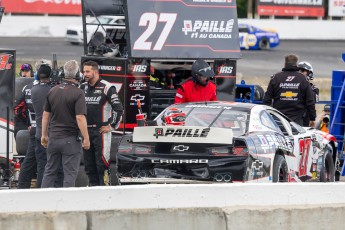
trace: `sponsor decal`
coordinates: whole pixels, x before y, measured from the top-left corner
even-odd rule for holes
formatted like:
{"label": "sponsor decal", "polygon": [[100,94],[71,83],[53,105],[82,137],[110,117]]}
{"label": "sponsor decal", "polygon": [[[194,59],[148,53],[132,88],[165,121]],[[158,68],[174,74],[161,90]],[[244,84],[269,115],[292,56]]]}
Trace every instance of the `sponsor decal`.
{"label": "sponsor decal", "polygon": [[157,160],[159,159],[154,159],[150,161],[153,163],[161,163],[178,164],[187,164],[204,163],[208,163],[208,159],[163,159]]}
{"label": "sponsor decal", "polygon": [[6,70],[11,69],[12,65],[12,63],[9,63],[10,59],[13,55],[9,54],[0,54],[0,70]]}
{"label": "sponsor decal", "polygon": [[99,65],[99,70],[108,71],[118,71],[116,72],[122,71],[122,66],[113,66]]}
{"label": "sponsor decal", "polygon": [[134,65],[131,67],[131,71],[133,72],[144,73],[147,71],[147,65]]}
{"label": "sponsor decal", "polygon": [[221,74],[231,74],[233,71],[233,66],[219,66],[218,69],[218,73]]}
{"label": "sponsor decal", "polygon": [[102,92],[102,90],[95,90],[94,93],[97,94],[101,94]]}
{"label": "sponsor decal", "polygon": [[300,84],[301,83],[280,83],[279,87],[286,89],[298,89]]}
{"label": "sponsor decal", "polygon": [[235,21],[234,19],[230,19],[226,21],[222,21],[214,20],[216,21],[202,20],[194,20],[196,21],[190,20],[184,20],[184,26],[182,30],[186,36],[190,36],[192,38],[198,38],[203,39],[201,38],[222,39],[228,39],[232,37],[231,35],[233,28],[233,26]]}
{"label": "sponsor decal", "polygon": [[144,96],[140,94],[136,94],[132,96],[131,95],[130,101],[134,101],[135,102],[130,102],[130,105],[135,105],[135,106],[137,105],[137,101],[139,100],[141,104],[141,105],[145,105],[145,103],[143,101],[145,100],[145,96]]}
{"label": "sponsor decal", "polygon": [[254,160],[256,161],[252,162],[251,169],[251,174],[254,176],[263,176],[264,172],[262,170],[264,163],[259,160]]}
{"label": "sponsor decal", "polygon": [[131,89],[132,90],[143,90],[147,88],[147,84],[142,80],[132,80],[129,85],[129,86]]}
{"label": "sponsor decal", "polygon": [[297,93],[295,93],[291,91],[287,91],[283,93],[282,92],[280,96],[282,97],[291,98],[295,97],[299,94]]}
{"label": "sponsor decal", "polygon": [[101,96],[97,96],[99,97],[85,97],[85,100],[87,104],[99,104],[100,100],[101,100]]}
{"label": "sponsor decal", "polygon": [[154,133],[153,136],[155,136],[157,140],[159,136],[160,137],[188,137],[201,138],[205,138],[208,136],[210,129],[210,128],[199,129],[187,128],[167,128],[164,134],[164,130],[161,128],[156,128]]}
{"label": "sponsor decal", "polygon": [[189,108],[202,108],[217,109],[223,109],[227,110],[232,109],[232,107],[228,107],[224,106],[226,107],[219,106],[203,105],[188,105],[184,107]]}
{"label": "sponsor decal", "polygon": [[189,150],[189,146],[179,145],[175,146],[174,146],[173,150],[181,152]]}

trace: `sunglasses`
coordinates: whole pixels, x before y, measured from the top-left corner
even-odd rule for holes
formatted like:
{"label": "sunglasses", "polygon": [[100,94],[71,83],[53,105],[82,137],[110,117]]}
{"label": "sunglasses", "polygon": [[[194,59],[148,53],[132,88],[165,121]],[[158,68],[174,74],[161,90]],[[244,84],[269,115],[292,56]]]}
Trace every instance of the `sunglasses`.
{"label": "sunglasses", "polygon": [[28,64],[23,64],[23,66],[22,64],[20,69],[23,70],[31,70],[31,66]]}
{"label": "sunglasses", "polygon": [[201,69],[200,68],[198,72],[205,72],[205,73],[209,70],[211,70],[211,67],[209,66],[207,67]]}

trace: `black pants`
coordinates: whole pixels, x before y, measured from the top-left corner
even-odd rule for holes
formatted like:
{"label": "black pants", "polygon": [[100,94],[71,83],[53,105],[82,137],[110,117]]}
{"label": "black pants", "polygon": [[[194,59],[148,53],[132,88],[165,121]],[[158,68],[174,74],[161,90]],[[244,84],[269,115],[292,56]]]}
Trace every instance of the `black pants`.
{"label": "black pants", "polygon": [[66,138],[56,139],[49,139],[47,151],[47,163],[46,165],[42,183],[42,188],[54,187],[55,182],[58,176],[58,171],[61,164],[62,163],[63,172],[64,176],[63,187],[75,187],[75,183],[78,173],[82,151],[82,145],[80,140],[78,140],[76,136],[71,136]]}
{"label": "black pants", "polygon": [[29,141],[28,146],[24,160],[21,166],[18,182],[18,189],[23,189],[30,188],[31,186],[31,180],[35,177],[37,170],[37,164],[35,152],[35,142],[36,144],[35,134],[30,134],[30,138]]}
{"label": "black pants", "polygon": [[89,186],[105,185],[103,176],[106,169],[108,169],[110,164],[110,156],[111,136],[111,132],[104,134],[99,133],[99,128],[89,128],[88,131],[90,139],[90,150],[84,150],[84,159],[85,171],[88,176],[89,180]]}

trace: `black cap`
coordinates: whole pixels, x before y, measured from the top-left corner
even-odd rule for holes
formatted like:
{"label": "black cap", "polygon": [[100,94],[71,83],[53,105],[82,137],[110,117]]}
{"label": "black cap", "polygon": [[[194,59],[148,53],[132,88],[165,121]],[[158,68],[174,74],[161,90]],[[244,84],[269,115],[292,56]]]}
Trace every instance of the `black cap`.
{"label": "black cap", "polygon": [[37,74],[39,78],[48,78],[50,76],[51,72],[51,67],[48,65],[42,64],[38,70]]}
{"label": "black cap", "polygon": [[324,111],[330,111],[330,105],[328,104],[327,103],[324,107]]}

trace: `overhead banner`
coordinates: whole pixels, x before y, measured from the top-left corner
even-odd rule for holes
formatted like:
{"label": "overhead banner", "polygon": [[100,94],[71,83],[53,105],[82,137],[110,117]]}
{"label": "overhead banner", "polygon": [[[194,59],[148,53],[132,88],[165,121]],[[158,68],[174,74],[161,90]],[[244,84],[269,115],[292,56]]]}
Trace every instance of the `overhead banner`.
{"label": "overhead banner", "polygon": [[187,59],[205,58],[214,59],[223,59],[228,58],[235,59],[241,57],[239,43],[236,1],[234,0],[162,0],[126,0],[125,5],[127,22],[127,28],[131,28],[127,32],[127,38],[129,38],[128,47],[130,57],[141,58]]}
{"label": "overhead banner", "polygon": [[66,15],[81,15],[81,0],[2,0],[2,6],[5,7],[5,13],[31,14],[43,14]]}
{"label": "overhead banner", "polygon": [[311,17],[323,17],[325,12],[324,5],[324,0],[257,0],[257,11],[258,15],[269,16],[290,16]]}
{"label": "overhead banner", "polygon": [[345,0],[329,0],[328,7],[328,15],[332,17],[336,16],[343,17],[345,16]]}

